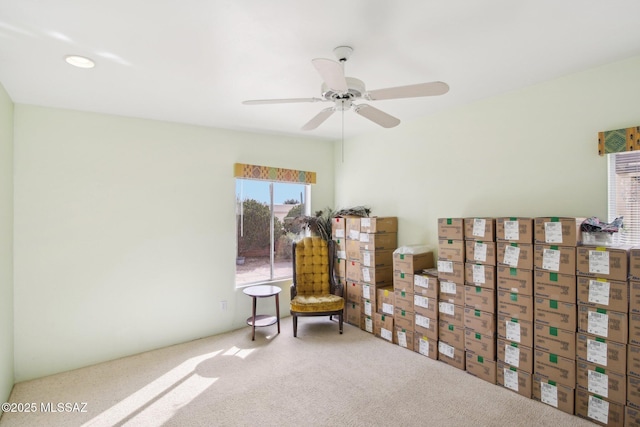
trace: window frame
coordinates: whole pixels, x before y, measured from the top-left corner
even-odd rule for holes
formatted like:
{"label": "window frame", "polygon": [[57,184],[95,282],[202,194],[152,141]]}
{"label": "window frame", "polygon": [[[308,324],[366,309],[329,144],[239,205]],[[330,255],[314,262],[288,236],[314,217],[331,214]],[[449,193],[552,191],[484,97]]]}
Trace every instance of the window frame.
{"label": "window frame", "polygon": [[619,233],[618,243],[626,245],[640,245],[640,151],[623,151],[625,152],[609,153],[608,158],[608,222],[612,221],[618,217],[623,216],[623,228]]}

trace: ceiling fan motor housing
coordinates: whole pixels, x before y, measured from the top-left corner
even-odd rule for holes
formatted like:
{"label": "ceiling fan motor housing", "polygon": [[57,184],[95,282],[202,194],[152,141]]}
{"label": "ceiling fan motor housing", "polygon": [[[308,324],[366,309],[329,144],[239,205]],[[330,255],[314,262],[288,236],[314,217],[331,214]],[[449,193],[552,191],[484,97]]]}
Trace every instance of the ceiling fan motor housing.
{"label": "ceiling fan motor housing", "polygon": [[358,99],[363,97],[366,90],[364,82],[358,79],[350,77],[346,77],[348,91],[344,93],[340,92],[333,91],[332,89],[328,88],[326,84],[322,84],[321,90],[323,98],[327,100],[338,101],[344,99],[350,99],[348,100]]}

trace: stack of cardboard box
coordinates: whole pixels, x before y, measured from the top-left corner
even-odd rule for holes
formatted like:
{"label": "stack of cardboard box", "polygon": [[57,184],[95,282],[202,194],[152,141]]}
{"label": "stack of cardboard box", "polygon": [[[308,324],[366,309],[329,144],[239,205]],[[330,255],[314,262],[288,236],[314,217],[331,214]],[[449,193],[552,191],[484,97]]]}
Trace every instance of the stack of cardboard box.
{"label": "stack of cardboard box", "polygon": [[464,218],[464,231],[466,254],[464,286],[464,336],[466,363],[466,369],[469,373],[493,384],[496,382],[496,264],[495,219],[491,218]]}
{"label": "stack of cardboard box", "polygon": [[524,217],[501,217],[496,219],[497,263],[497,361],[497,383],[530,399],[532,390],[531,381],[533,370],[533,234],[533,219]]}
{"label": "stack of cardboard box", "polygon": [[336,280],[343,286],[344,291],[343,295],[345,299],[345,322],[361,327],[361,306],[362,292],[361,283],[354,281],[347,281],[346,273],[347,269],[346,234],[346,217],[336,217],[332,219],[332,238],[336,247],[336,258],[334,261],[334,267]]}
{"label": "stack of cardboard box", "polygon": [[436,268],[430,268],[414,274],[413,293],[414,291],[414,320],[415,324],[414,351],[433,359],[438,360],[438,295],[439,289],[438,272]]}
{"label": "stack of cardboard box", "polygon": [[536,277],[534,306],[535,316],[534,341],[534,369],[533,398],[570,414],[574,413],[574,401],[576,382],[576,342],[577,320],[576,283],[576,247],[580,242],[580,225],[585,218],[537,217],[534,224],[535,260]]}
{"label": "stack of cardboard box", "polygon": [[459,369],[465,370],[464,299],[464,267],[466,251],[464,237],[464,218],[438,218],[438,260],[437,264],[439,285],[438,302],[438,359]]}
{"label": "stack of cardboard box", "polygon": [[627,358],[627,398],[625,416],[625,422],[630,426],[640,426],[640,247],[634,247],[630,249],[629,268],[629,338]]}
{"label": "stack of cardboard box", "polygon": [[[576,383],[575,414],[604,425],[624,425],[624,415],[628,397],[627,391],[628,353],[629,337],[638,341],[637,335],[630,333],[629,308],[630,285],[629,276],[629,248],[615,247],[578,246],[577,251],[577,268],[578,331],[576,343]],[[630,385],[637,391],[640,382],[632,380]]]}

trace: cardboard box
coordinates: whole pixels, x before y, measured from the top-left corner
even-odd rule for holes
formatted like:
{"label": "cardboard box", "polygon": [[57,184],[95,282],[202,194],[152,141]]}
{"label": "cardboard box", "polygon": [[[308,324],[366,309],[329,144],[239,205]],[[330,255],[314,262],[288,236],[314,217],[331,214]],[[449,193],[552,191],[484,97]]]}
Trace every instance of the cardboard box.
{"label": "cardboard box", "polygon": [[488,312],[467,307],[464,308],[464,323],[465,327],[473,330],[487,336],[496,336],[496,320],[494,312]]}
{"label": "cardboard box", "polygon": [[413,288],[414,294],[419,294],[431,298],[437,298],[439,290],[439,281],[436,274],[436,276],[429,274],[421,274],[417,273],[413,275],[414,281]]}
{"label": "cardboard box", "polygon": [[577,277],[573,274],[562,274],[540,270],[534,270],[534,296],[572,303],[578,302],[576,296],[577,290]]}
{"label": "cardboard box", "polygon": [[464,218],[464,240],[476,240],[488,242],[492,242],[495,241],[495,218]]}
{"label": "cardboard box", "polygon": [[543,325],[539,323],[535,323],[534,328],[534,350],[538,350],[550,353],[569,359],[575,359],[576,355],[576,331],[568,331],[551,326]]}
{"label": "cardboard box", "polygon": [[534,304],[534,314],[536,323],[540,323],[544,325],[551,326],[575,332],[577,328],[577,305],[574,303],[562,302],[557,300],[535,297]]}
{"label": "cardboard box", "polygon": [[533,348],[534,338],[534,327],[533,322],[508,316],[498,314],[497,331],[499,338],[520,344],[527,347]]}
{"label": "cardboard box", "polygon": [[393,271],[391,266],[385,267],[361,267],[361,281],[365,283],[376,284],[389,283],[393,283]]}
{"label": "cardboard box", "polygon": [[464,306],[457,305],[442,301],[439,301],[438,304],[439,309],[438,312],[438,316],[439,320],[443,320],[456,325],[463,329],[464,325]]}
{"label": "cardboard box", "polygon": [[492,384],[496,384],[497,379],[496,370],[497,365],[496,361],[484,357],[484,356],[476,354],[470,351],[466,351],[466,371],[470,374]]}
{"label": "cardboard box", "polygon": [[349,281],[345,287],[346,289],[346,302],[350,302],[355,303],[359,305],[361,303],[362,295],[362,285],[358,282]]}
{"label": "cardboard box", "polygon": [[498,361],[497,366],[497,384],[517,393],[527,398],[532,398],[532,374],[528,372],[518,369],[512,366],[506,365]]}
{"label": "cardboard box", "polygon": [[533,322],[534,317],[533,306],[533,296],[510,292],[506,292],[498,290],[497,295],[497,310],[498,314]]}
{"label": "cardboard box", "polygon": [[414,312],[415,326],[415,331],[420,334],[427,337],[437,342],[438,338],[438,331],[439,327],[437,318],[432,318],[423,314],[424,313]]}
{"label": "cardboard box", "polygon": [[537,217],[534,222],[534,243],[568,246],[576,246],[581,244],[582,239],[581,224],[586,218],[549,217]]}
{"label": "cardboard box", "polygon": [[629,311],[629,303],[630,285],[625,281],[618,281],[580,276],[579,276],[577,278],[577,299],[580,304],[600,308],[607,310],[611,310],[625,313]]}
{"label": "cardboard box", "polygon": [[334,258],[334,271],[335,275],[337,278],[341,278],[346,280],[346,267],[347,261],[343,259],[339,258]]}
{"label": "cardboard box", "polygon": [[640,410],[630,406],[626,406],[625,411],[625,417],[624,415],[625,422],[624,427],[640,427]]}
{"label": "cardboard box", "polygon": [[345,216],[345,229],[346,235],[345,237],[349,240],[354,240],[358,241],[359,240],[361,217],[357,216]]}
{"label": "cardboard box", "polygon": [[361,251],[360,258],[361,265],[365,267],[393,267],[393,250],[390,249],[386,250],[367,250]]}
{"label": "cardboard box", "polygon": [[346,222],[345,218],[341,217],[333,217],[332,220],[332,229],[331,227],[332,235],[332,239],[346,239]]}
{"label": "cardboard box", "polygon": [[415,332],[415,315],[413,311],[409,311],[395,307],[393,316],[394,318],[395,326],[410,332],[412,333]]}
{"label": "cardboard box", "polygon": [[632,313],[640,313],[640,281],[629,281],[629,311]]}
{"label": "cardboard box", "polygon": [[640,246],[634,246],[629,249],[629,279],[633,281],[640,281]]}
{"label": "cardboard box", "polygon": [[362,271],[360,266],[360,262],[355,260],[349,260],[345,263],[346,265],[346,277],[345,275],[347,281],[356,282],[362,282]]}
{"label": "cardboard box", "polygon": [[465,243],[465,260],[469,262],[495,266],[496,264],[496,243],[492,242],[472,240],[467,240]]}
{"label": "cardboard box", "polygon": [[414,311],[428,317],[436,319],[438,318],[439,306],[439,302],[437,298],[430,298],[422,296],[423,295],[414,294]]}
{"label": "cardboard box", "polygon": [[418,271],[435,267],[433,252],[430,251],[425,253],[413,254],[393,253],[393,270],[399,272],[413,274]]}
{"label": "cardboard box", "polygon": [[622,281],[627,281],[629,272],[629,247],[609,247],[581,246],[577,248],[576,270],[578,275],[583,276]]}
{"label": "cardboard box", "polygon": [[575,415],[582,418],[587,419],[597,424],[612,427],[624,427],[624,418],[625,406],[618,403],[610,402],[580,388],[576,390],[575,405]]}
{"label": "cardboard box", "polygon": [[355,261],[359,262],[361,254],[360,247],[360,242],[357,240],[352,240],[349,239],[345,240],[346,256],[347,261]]}
{"label": "cardboard box", "polygon": [[414,312],[414,296],[413,292],[408,292],[404,291],[394,288],[395,308],[401,310]]}
{"label": "cardboard box", "polygon": [[393,316],[388,315],[381,313],[376,312],[373,317],[374,321],[374,335],[378,337],[386,340],[393,343],[397,343],[396,338],[394,332],[394,322]]}
{"label": "cardboard box", "polygon": [[377,310],[377,297],[376,286],[371,284],[362,283],[361,285],[362,299],[365,300],[370,301],[372,302],[374,311]]}
{"label": "cardboard box", "polygon": [[626,404],[627,396],[627,378],[626,374],[613,371],[600,367],[588,362],[578,361],[575,367],[576,385],[585,391],[590,392],[614,402],[622,404]]}
{"label": "cardboard box", "polygon": [[468,262],[464,263],[465,273],[464,283],[467,285],[476,286],[492,289],[496,289],[496,267],[491,265],[477,264]]}
{"label": "cardboard box", "polygon": [[566,413],[573,415],[574,413],[575,401],[575,395],[574,388],[556,382],[541,375],[534,375],[532,383],[532,398],[537,401],[547,404]]}
{"label": "cardboard box", "polygon": [[440,281],[439,300],[462,306],[464,306],[465,299],[464,292],[464,286],[460,284],[446,280],[441,279]]}
{"label": "cardboard box", "polygon": [[627,368],[627,345],[608,340],[588,334],[578,332],[576,335],[576,360],[586,362],[592,363],[600,367],[620,373],[625,373]]}
{"label": "cardboard box", "polygon": [[518,293],[525,295],[533,295],[533,270],[530,270],[518,268],[514,268],[503,266],[496,266],[497,274],[497,289],[501,291]]}
{"label": "cardboard box", "polygon": [[443,239],[464,240],[464,218],[438,218],[438,239]]}
{"label": "cardboard box", "polygon": [[439,336],[439,340],[444,342],[456,348],[465,349],[465,334],[464,327],[461,327],[443,320],[439,320],[439,328],[438,332]]}
{"label": "cardboard box", "polygon": [[361,329],[365,331],[366,332],[373,334],[374,332],[374,318],[371,316],[367,316],[369,315],[362,314],[361,317]]}
{"label": "cardboard box", "polygon": [[628,376],[627,379],[626,392],[627,390],[626,404],[636,409],[640,409],[640,378],[638,377]]}
{"label": "cardboard box", "polygon": [[492,335],[484,335],[481,333],[465,327],[465,336],[464,340],[465,346],[465,350],[470,351],[489,360],[496,360],[496,346],[497,338],[495,337],[495,333]]}
{"label": "cardboard box", "polygon": [[497,360],[504,364],[523,370],[530,373],[533,373],[533,365],[534,359],[532,347],[523,346],[517,343],[501,339],[497,339]]}
{"label": "cardboard box", "polygon": [[413,329],[409,330],[403,328],[396,325],[394,330],[395,336],[395,342],[401,347],[409,349],[413,351],[414,349],[414,336],[415,332]]}
{"label": "cardboard box", "polygon": [[520,243],[502,241],[497,242],[496,251],[496,261],[498,265],[501,265],[514,268],[520,268],[528,270],[533,270],[534,266],[534,246],[530,243]]}
{"label": "cardboard box", "polygon": [[446,261],[438,260],[437,265],[438,275],[439,281],[447,281],[454,282],[462,286],[464,285],[465,277],[465,264],[462,262]]}
{"label": "cardboard box", "polygon": [[394,312],[395,300],[395,296],[394,291],[392,286],[385,286],[387,287],[376,288],[376,311],[382,313],[393,316]]}
{"label": "cardboard box", "polygon": [[574,358],[570,359],[566,358],[550,353],[539,350],[534,350],[534,374],[540,375],[559,384],[562,384],[575,389],[576,379],[576,362]]}
{"label": "cardboard box", "polygon": [[438,341],[438,360],[439,360],[451,366],[461,370],[465,370],[465,352],[463,348],[457,348],[448,344],[448,343],[442,341]]}
{"label": "cardboard box", "polygon": [[467,307],[492,313],[496,313],[496,293],[493,289],[480,287],[481,286],[464,286],[464,305]]}
{"label": "cardboard box", "polygon": [[361,314],[361,308],[360,303],[350,302],[345,302],[345,321],[348,323],[362,328],[361,319],[362,321]]}
{"label": "cardboard box", "polygon": [[360,233],[397,233],[398,229],[398,217],[362,217],[360,220]]}
{"label": "cardboard box", "polygon": [[628,343],[635,345],[640,345],[640,313],[634,313],[629,313],[629,325],[628,323],[629,331],[629,339]]}
{"label": "cardboard box", "polygon": [[447,261],[452,261],[462,263],[466,260],[465,259],[466,249],[464,240],[442,239],[438,241],[438,260]]}
{"label": "cardboard box", "polygon": [[413,292],[414,283],[415,281],[414,274],[404,273],[393,270],[393,283],[394,289],[403,291],[408,292]]}
{"label": "cardboard box", "polygon": [[533,243],[533,218],[505,217],[507,218],[496,218],[496,241],[506,241],[518,243]]}
{"label": "cardboard box", "polygon": [[536,243],[534,251],[534,268],[563,274],[576,275],[576,247],[560,246],[537,244]]}
{"label": "cardboard box", "polygon": [[624,344],[628,343],[628,336],[629,318],[627,313],[623,313],[591,307],[583,305],[578,305],[578,331],[591,334]]}
{"label": "cardboard box", "polygon": [[627,375],[635,376],[640,378],[640,346],[634,345],[627,345]]}
{"label": "cardboard box", "polygon": [[334,239],[336,250],[336,257],[340,259],[346,260],[347,258],[346,245],[346,240],[344,239]]}
{"label": "cardboard box", "polygon": [[438,343],[437,338],[433,339],[423,335],[420,332],[416,331],[414,335],[414,351],[425,356],[430,358],[434,360],[438,360]]}
{"label": "cardboard box", "polygon": [[383,250],[395,250],[397,247],[397,233],[384,233],[380,234],[364,233],[360,233],[359,248],[360,251]]}

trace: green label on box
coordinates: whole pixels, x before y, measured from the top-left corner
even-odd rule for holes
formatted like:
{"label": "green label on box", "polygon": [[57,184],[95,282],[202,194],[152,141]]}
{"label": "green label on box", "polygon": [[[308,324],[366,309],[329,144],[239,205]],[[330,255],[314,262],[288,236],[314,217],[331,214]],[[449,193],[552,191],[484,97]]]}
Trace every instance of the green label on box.
{"label": "green label on box", "polygon": [[478,355],[477,357],[477,361],[480,363],[484,363],[484,358],[482,356]]}
{"label": "green label on box", "polygon": [[510,270],[510,275],[513,276],[517,276],[518,271],[517,268],[515,268],[511,267]]}
{"label": "green label on box", "polygon": [[549,384],[553,386],[556,386],[557,385],[555,381],[549,380],[548,383]]}
{"label": "green label on box", "polygon": [[550,308],[554,309],[558,309],[558,301],[556,300],[550,300]]}
{"label": "green label on box", "polygon": [[382,315],[381,318],[382,321],[386,320],[385,319],[385,315]]}
{"label": "green label on box", "polygon": [[599,337],[595,337],[596,341],[599,342],[604,343],[606,342],[605,339]]}
{"label": "green label on box", "polygon": [[511,293],[510,296],[511,301],[517,302],[518,300],[518,294],[516,293]]}
{"label": "green label on box", "polygon": [[600,373],[601,374],[605,374],[605,369],[604,369],[600,367],[596,367],[596,372]]}
{"label": "green label on box", "polygon": [[550,334],[550,335],[554,336],[558,336],[558,329],[555,327],[551,327],[549,328]]}
{"label": "green label on box", "polygon": [[596,309],[597,313],[603,314],[607,314],[607,310],[605,309],[598,308]]}
{"label": "green label on box", "polygon": [[403,260],[404,260],[404,254],[400,254],[400,259]]}
{"label": "green label on box", "polygon": [[482,291],[482,287],[478,286],[476,286],[476,293],[481,293]]}
{"label": "green label on box", "polygon": [[559,217],[551,217],[551,222],[559,222]]}
{"label": "green label on box", "polygon": [[405,291],[401,291],[401,295],[403,298],[406,297],[406,292]]}
{"label": "green label on box", "polygon": [[400,273],[400,276],[403,280],[405,277],[404,273]]}
{"label": "green label on box", "polygon": [[449,324],[448,327],[449,330],[454,331],[454,326],[453,324]]}
{"label": "green label on box", "polygon": [[558,362],[558,356],[555,354],[551,354],[553,353],[549,354],[549,361],[552,363],[557,364]]}
{"label": "green label on box", "polygon": [[520,347],[518,345],[518,343],[513,342],[512,341],[510,345],[515,348],[516,348]]}
{"label": "green label on box", "polygon": [[447,225],[451,225],[452,224],[452,220],[451,218],[447,218]]}
{"label": "green label on box", "polygon": [[475,333],[475,337],[476,339],[481,340],[481,334],[479,333]]}
{"label": "green label on box", "polygon": [[552,245],[550,248],[550,249],[558,251],[556,250],[559,250],[559,247],[555,245]]}
{"label": "green label on box", "polygon": [[519,219],[515,217],[510,217],[510,221],[516,221]]}
{"label": "green label on box", "polygon": [[518,247],[518,243],[511,243],[510,246],[514,247]]}
{"label": "green label on box", "polygon": [[517,318],[513,318],[512,317],[511,322],[518,323],[518,319]]}
{"label": "green label on box", "polygon": [[550,282],[551,281],[557,282],[558,280],[558,273],[549,273]]}
{"label": "green label on box", "polygon": [[510,367],[510,370],[516,372],[517,372],[517,369],[514,367]]}
{"label": "green label on box", "polygon": [[481,317],[481,311],[476,309],[475,311],[474,309],[474,315],[477,317]]}
{"label": "green label on box", "polygon": [[401,314],[404,318],[406,315],[405,310],[401,310]]}
{"label": "green label on box", "polygon": [[448,244],[453,244],[453,240],[448,240]]}

